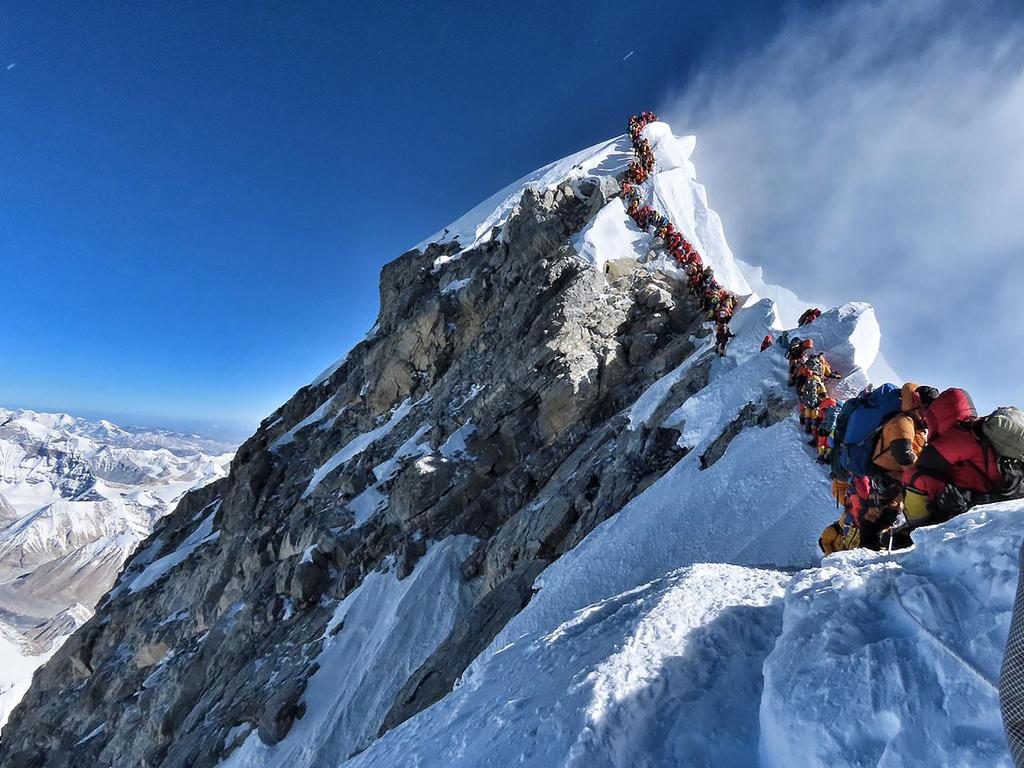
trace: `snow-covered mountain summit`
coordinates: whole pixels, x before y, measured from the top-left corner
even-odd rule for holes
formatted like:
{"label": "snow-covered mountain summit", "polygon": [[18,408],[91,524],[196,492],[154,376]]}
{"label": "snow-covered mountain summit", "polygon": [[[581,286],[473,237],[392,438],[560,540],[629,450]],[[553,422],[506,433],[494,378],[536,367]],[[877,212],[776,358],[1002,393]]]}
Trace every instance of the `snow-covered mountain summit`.
{"label": "snow-covered mountain summit", "polygon": [[[980,510],[919,536],[917,550],[897,555],[852,554],[820,560],[816,537],[837,516],[827,478],[798,427],[784,356],[759,346],[804,307],[733,256],[690,159],[696,144],[656,122],[646,128],[656,164],[641,193],[678,223],[726,286],[743,297],[726,357],[716,356],[710,328],[679,274],[627,215],[618,184],[631,154],[628,138],[614,139],[525,176],[383,269],[378,323],[355,349],[271,415],[239,450],[227,477],[189,494],[135,554],[96,612],[37,675],[0,739],[0,762],[14,766],[390,766],[1009,765],[991,681],[1006,633],[1024,521],[1022,503]],[[828,310],[805,331],[843,376],[836,391],[851,395],[868,383],[882,334],[870,306],[855,302]]]}

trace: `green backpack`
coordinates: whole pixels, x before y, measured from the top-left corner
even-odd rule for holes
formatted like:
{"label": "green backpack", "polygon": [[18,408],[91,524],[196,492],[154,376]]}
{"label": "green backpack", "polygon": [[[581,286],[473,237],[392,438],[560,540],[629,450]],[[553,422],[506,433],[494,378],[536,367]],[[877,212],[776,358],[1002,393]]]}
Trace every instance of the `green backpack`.
{"label": "green backpack", "polygon": [[1024,411],[1011,406],[997,408],[992,414],[984,418],[982,425],[982,430],[995,451],[1002,457],[1020,460],[1024,460]]}

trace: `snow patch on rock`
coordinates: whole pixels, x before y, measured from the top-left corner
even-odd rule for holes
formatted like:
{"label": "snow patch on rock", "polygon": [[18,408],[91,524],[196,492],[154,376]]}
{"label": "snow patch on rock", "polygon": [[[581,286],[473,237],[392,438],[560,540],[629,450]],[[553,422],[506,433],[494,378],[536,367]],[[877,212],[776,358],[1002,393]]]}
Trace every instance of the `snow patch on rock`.
{"label": "snow patch on rock", "polygon": [[395,573],[372,572],[339,604],[325,634],[324,647],[317,660],[321,667],[311,678],[302,698],[308,710],[281,742],[273,746],[264,745],[255,732],[221,764],[226,768],[311,768],[342,763],[347,756],[371,744],[398,690],[451,630],[469,607],[469,588],[460,577],[460,565],[471,552],[476,540],[467,536],[456,536],[431,544],[411,575],[399,581]]}

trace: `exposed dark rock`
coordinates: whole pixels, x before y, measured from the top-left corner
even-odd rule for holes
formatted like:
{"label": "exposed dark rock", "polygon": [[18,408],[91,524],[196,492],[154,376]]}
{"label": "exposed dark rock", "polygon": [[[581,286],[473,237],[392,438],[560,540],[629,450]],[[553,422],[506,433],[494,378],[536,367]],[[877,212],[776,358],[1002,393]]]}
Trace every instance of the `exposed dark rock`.
{"label": "exposed dark rock", "polygon": [[767,427],[780,422],[792,412],[792,403],[779,393],[769,392],[765,399],[757,403],[747,403],[736,418],[728,424],[722,434],[717,437],[700,456],[700,469],[707,469],[719,460],[725,453],[731,441],[747,427]]}

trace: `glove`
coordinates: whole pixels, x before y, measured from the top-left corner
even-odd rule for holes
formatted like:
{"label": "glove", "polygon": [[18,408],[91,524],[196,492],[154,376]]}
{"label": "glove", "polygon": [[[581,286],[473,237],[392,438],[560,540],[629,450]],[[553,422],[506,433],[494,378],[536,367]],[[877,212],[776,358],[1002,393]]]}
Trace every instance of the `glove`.
{"label": "glove", "polygon": [[940,492],[936,500],[936,505],[941,512],[945,515],[947,519],[967,512],[971,505],[970,495],[968,491],[960,489],[950,483]]}

